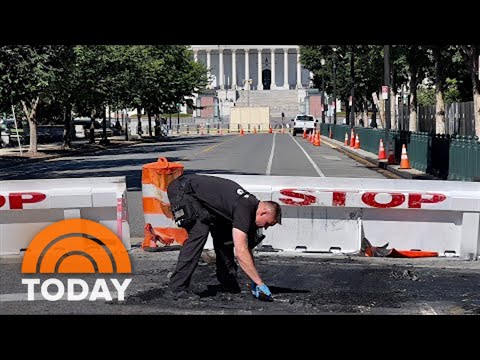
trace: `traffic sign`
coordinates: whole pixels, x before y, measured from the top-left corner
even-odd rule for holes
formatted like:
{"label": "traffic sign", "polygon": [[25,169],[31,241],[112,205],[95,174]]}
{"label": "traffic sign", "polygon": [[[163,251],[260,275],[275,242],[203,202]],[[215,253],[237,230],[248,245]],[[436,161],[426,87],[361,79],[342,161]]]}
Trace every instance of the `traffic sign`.
{"label": "traffic sign", "polygon": [[382,86],[382,99],[387,100],[388,100],[388,93],[389,89],[388,86]]}

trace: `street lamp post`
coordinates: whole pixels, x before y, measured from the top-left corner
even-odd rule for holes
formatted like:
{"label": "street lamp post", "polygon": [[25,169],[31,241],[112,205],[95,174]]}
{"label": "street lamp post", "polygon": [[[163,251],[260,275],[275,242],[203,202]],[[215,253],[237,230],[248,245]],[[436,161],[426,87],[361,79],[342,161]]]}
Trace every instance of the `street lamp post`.
{"label": "street lamp post", "polygon": [[181,104],[177,103],[174,105],[176,106],[177,114],[177,128],[181,127],[180,126],[180,105]]}
{"label": "street lamp post", "polygon": [[323,57],[320,61],[322,68],[322,93],[321,97],[322,111],[322,123],[325,123],[325,91],[324,74],[324,70],[325,60]]}
{"label": "street lamp post", "polygon": [[333,64],[333,96],[334,100],[333,113],[333,123],[335,124],[337,123],[336,116],[336,96],[337,98],[336,91],[336,53],[337,49],[335,46],[332,50],[334,51]]}
{"label": "street lamp post", "polygon": [[350,121],[350,127],[353,128],[355,124],[355,105],[354,88],[355,84],[354,75],[354,47],[352,44],[351,51],[351,64],[350,68],[351,74],[351,83],[352,81],[351,88],[351,99],[350,116],[351,120]]}
{"label": "street lamp post", "polygon": [[387,88],[387,97],[385,101],[385,150],[388,155],[389,148],[389,141],[390,121],[391,121],[390,116],[391,116],[390,111],[390,100],[389,96],[390,88],[390,45],[384,45],[384,81]]}
{"label": "street lamp post", "polygon": [[125,140],[128,141],[129,141],[129,118],[128,114],[127,109],[124,110],[125,116]]}

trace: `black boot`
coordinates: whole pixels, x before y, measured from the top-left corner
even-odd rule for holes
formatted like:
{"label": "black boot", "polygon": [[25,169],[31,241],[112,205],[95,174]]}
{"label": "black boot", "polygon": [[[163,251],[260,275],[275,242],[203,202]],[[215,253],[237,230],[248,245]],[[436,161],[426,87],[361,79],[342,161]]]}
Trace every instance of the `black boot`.
{"label": "black boot", "polygon": [[236,279],[232,279],[234,280],[225,281],[222,283],[220,283],[220,292],[224,292],[228,293],[237,294],[241,292],[241,288]]}

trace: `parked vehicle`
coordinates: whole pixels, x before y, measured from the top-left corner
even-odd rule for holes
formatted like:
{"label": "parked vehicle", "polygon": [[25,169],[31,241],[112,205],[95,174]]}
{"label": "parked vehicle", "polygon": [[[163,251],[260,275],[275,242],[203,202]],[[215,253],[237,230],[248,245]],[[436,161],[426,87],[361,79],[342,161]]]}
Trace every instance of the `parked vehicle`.
{"label": "parked vehicle", "polygon": [[[91,120],[88,118],[77,118],[73,120],[75,132],[77,138],[89,138]],[[94,120],[94,136],[97,138],[101,138],[103,135],[103,126],[101,120]],[[113,136],[113,129],[109,125],[107,121],[106,135],[109,137]],[[81,126],[83,127],[83,133],[81,128]]]}
{"label": "parked vehicle", "polygon": [[[14,119],[0,119],[0,147],[15,146],[17,143],[17,131],[15,127],[15,123]],[[24,143],[24,126],[21,120],[17,120],[18,135],[22,144]]]}
{"label": "parked vehicle", "polygon": [[314,130],[318,121],[313,115],[298,114],[291,121],[293,121],[293,129],[292,133],[295,137],[297,133],[303,133],[304,129],[308,132],[313,131]]}

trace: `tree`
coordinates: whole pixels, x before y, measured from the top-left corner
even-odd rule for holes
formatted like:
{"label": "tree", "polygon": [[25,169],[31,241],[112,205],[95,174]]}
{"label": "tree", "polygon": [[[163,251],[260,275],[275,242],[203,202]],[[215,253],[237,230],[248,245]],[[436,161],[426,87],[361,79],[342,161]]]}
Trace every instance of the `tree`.
{"label": "tree", "polygon": [[75,93],[74,100],[77,114],[84,116],[88,116],[91,118],[89,139],[90,143],[94,143],[95,118],[101,117],[103,120],[103,138],[101,142],[108,143],[106,136],[106,106],[111,102],[113,94],[117,85],[118,69],[117,65],[118,61],[110,46],[102,45],[91,45],[85,46],[75,46],[74,50],[76,59],[74,75]]}
{"label": "tree", "polygon": [[430,62],[427,49],[423,46],[413,45],[405,46],[406,50],[405,54],[406,66],[406,70],[408,81],[408,86],[410,94],[409,97],[409,131],[413,132],[417,131],[417,107],[418,103],[417,92],[418,85],[425,76]]}
{"label": "tree", "polygon": [[58,64],[59,64],[58,71],[54,73],[52,81],[52,98],[49,107],[55,109],[57,117],[61,117],[64,125],[63,136],[63,141],[62,148],[67,149],[71,149],[72,145],[71,143],[72,137],[71,131],[72,125],[72,110],[77,87],[75,67],[76,61],[75,51],[73,45],[65,46],[59,55]]}
{"label": "tree", "polygon": [[470,72],[472,82],[473,92],[474,109],[475,129],[476,136],[480,137],[480,82],[479,67],[480,45],[461,45],[461,53],[464,58]]}
{"label": "tree", "polygon": [[434,70],[432,78],[435,85],[435,106],[436,110],[435,119],[435,133],[444,134],[446,126],[445,121],[446,105],[446,92],[448,91],[449,79],[456,79],[459,73],[458,60],[458,50],[456,46],[442,45],[433,45],[428,47],[431,53],[432,61]]}
{"label": "tree", "polygon": [[373,103],[372,94],[374,92],[378,92],[383,82],[383,58],[382,51],[383,47],[378,45],[365,45],[363,46],[358,46],[355,53],[355,96],[357,100],[356,105],[357,111],[363,111],[363,117],[365,124],[368,124],[368,110],[371,108],[375,114],[376,108]]}
{"label": "tree", "polygon": [[[337,98],[341,99],[344,103],[348,103],[348,99],[351,91],[350,70],[350,46],[346,45],[324,45],[314,46],[309,45],[305,46],[300,46],[301,55],[300,60],[305,67],[314,73],[314,86],[321,89],[321,78],[322,72],[324,72],[325,82],[325,90],[329,93],[333,93],[333,64],[335,61],[336,67],[336,90]],[[326,62],[323,68],[321,62],[322,57]]]}
{"label": "tree", "polygon": [[436,101],[435,98],[435,88],[425,87],[418,90],[417,91],[417,102],[418,106],[434,106]]}
{"label": "tree", "polygon": [[37,112],[39,104],[51,100],[52,94],[52,82],[56,75],[60,70],[59,60],[67,47],[54,45],[55,46],[40,45],[34,46],[24,45],[16,46],[9,45],[5,46],[0,46],[0,99],[3,109],[20,103],[25,116],[28,121],[30,130],[30,145],[29,152],[34,154],[37,153]]}
{"label": "tree", "polygon": [[131,108],[144,109],[149,113],[172,112],[177,103],[193,105],[192,101],[186,98],[205,88],[208,83],[207,70],[203,64],[194,62],[192,52],[184,45],[154,45],[152,46],[130,46],[117,49],[122,66],[118,79],[120,86],[116,86],[116,103],[122,103]]}

